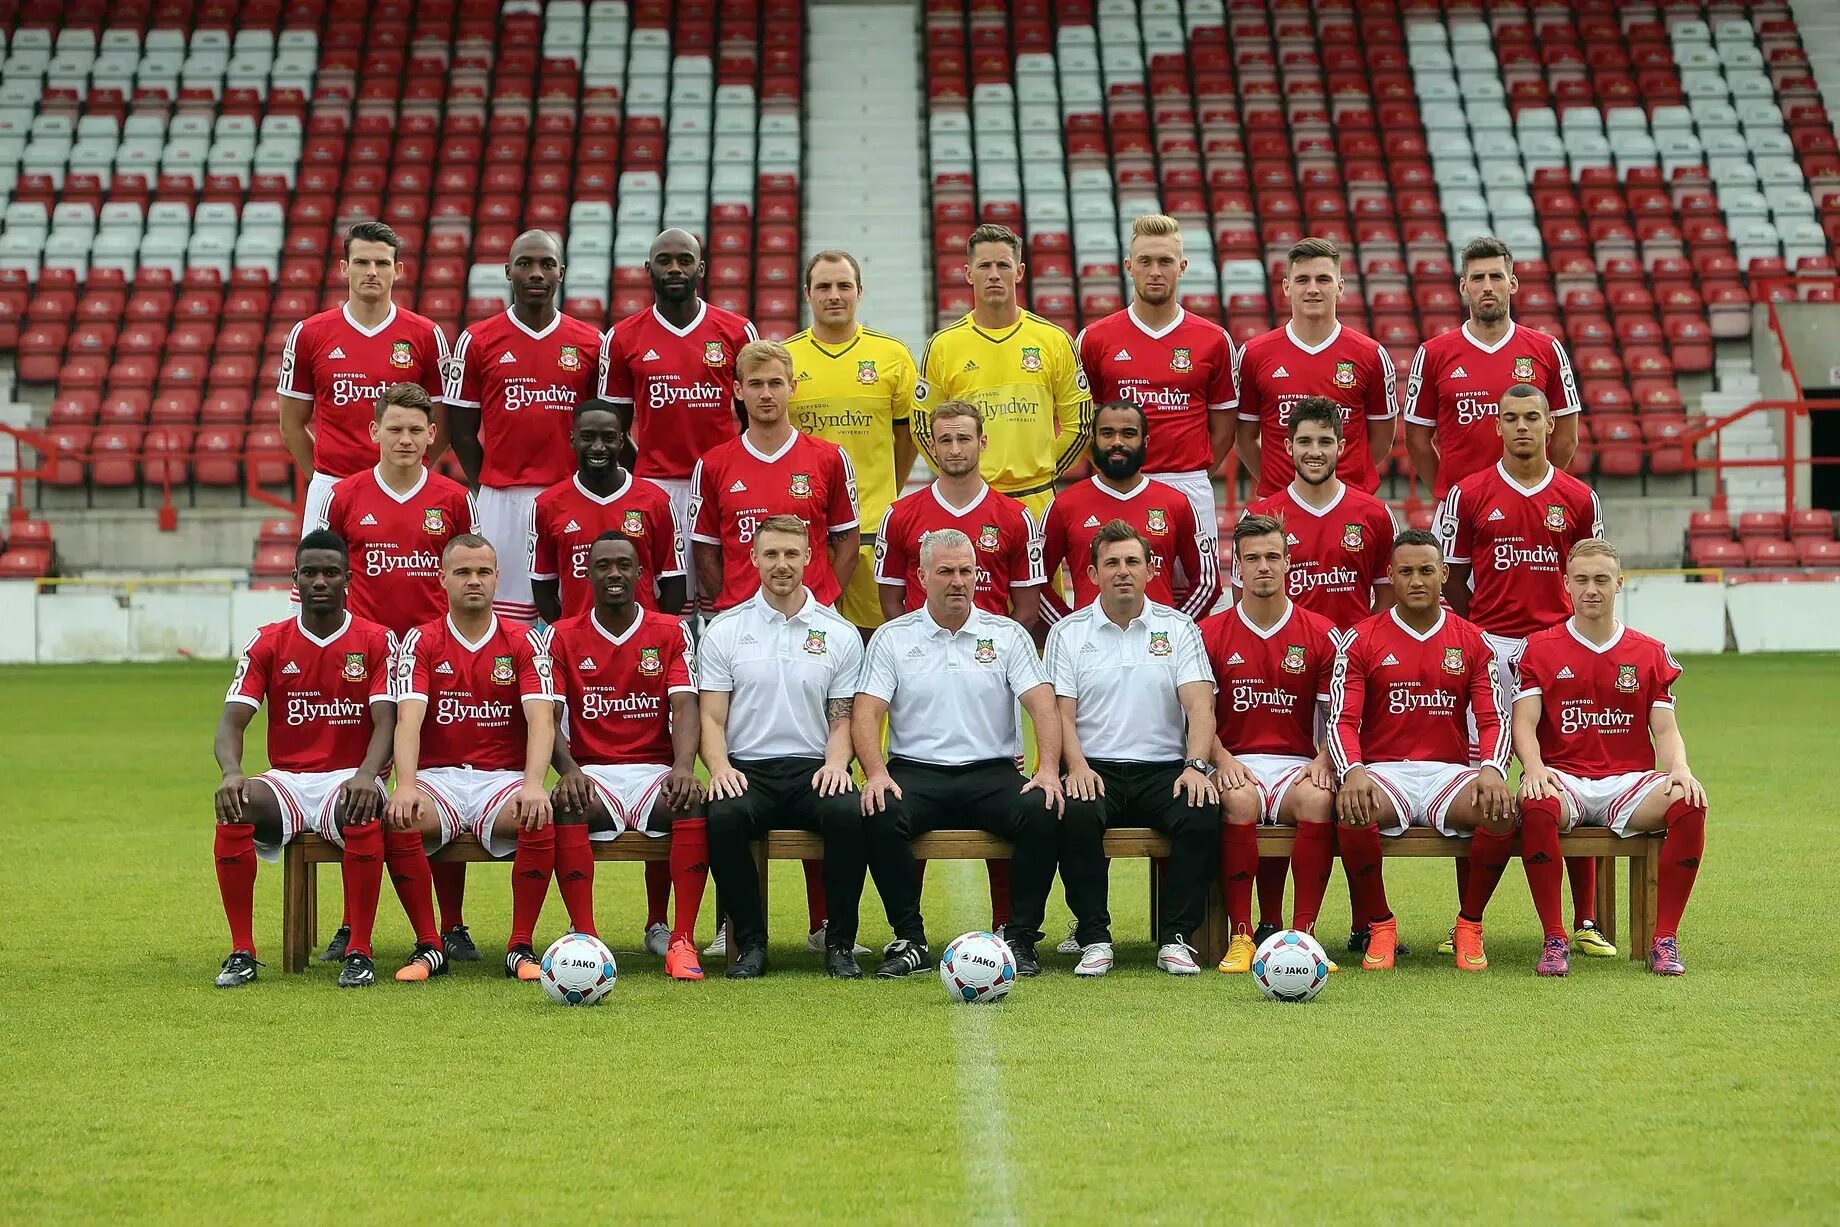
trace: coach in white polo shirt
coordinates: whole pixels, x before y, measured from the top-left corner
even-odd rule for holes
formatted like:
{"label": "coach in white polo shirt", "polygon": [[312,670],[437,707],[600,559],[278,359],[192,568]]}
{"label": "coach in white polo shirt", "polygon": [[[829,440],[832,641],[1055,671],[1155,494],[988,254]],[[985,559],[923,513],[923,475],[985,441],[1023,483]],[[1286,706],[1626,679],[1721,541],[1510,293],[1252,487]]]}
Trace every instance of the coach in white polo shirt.
{"label": "coach in white polo shirt", "polygon": [[817,600],[802,581],[811,556],[808,529],[797,516],[776,515],[758,524],[750,552],[761,581],[755,596],[715,617],[704,633],[697,666],[701,697],[701,754],[709,772],[707,813],[711,869],[734,928],[737,954],[727,978],[755,979],[767,971],[767,928],[750,841],[773,829],[803,829],[824,835],[823,877],[829,905],[825,958],[828,974],[838,978],[861,978],[853,953],[866,866],[862,816],[851,773],[851,714],[863,658],[861,638],[854,625]]}
{"label": "coach in white polo shirt", "polygon": [[[916,866],[909,840],[934,828],[980,828],[1012,842],[1012,910],[1005,932],[1021,976],[1039,974],[1036,946],[1056,862],[1058,838],[1060,736],[1052,696],[1028,633],[1016,622],[974,607],[978,560],[969,536],[953,528],[923,535],[918,558],[927,603],[874,631],[853,713],[853,742],[864,772],[862,803],[869,860],[895,936],[877,977],[902,978],[929,965]],[[1022,756],[1017,700],[1034,722],[1039,759],[1037,772],[1025,780],[1018,771]],[[887,716],[888,758],[882,751],[882,717]]]}
{"label": "coach in white polo shirt", "polygon": [[1113,958],[1107,906],[1108,864],[1103,851],[1104,829],[1114,825],[1152,826],[1172,839],[1159,925],[1157,966],[1170,974],[1191,975],[1200,971],[1187,938],[1202,924],[1219,842],[1219,804],[1210,752],[1215,738],[1212,674],[1197,624],[1175,609],[1146,599],[1150,552],[1135,528],[1118,519],[1101,526],[1090,546],[1089,575],[1100,593],[1094,601],[1054,625],[1046,642],[1046,668],[1058,700],[1067,805],[1061,831],[1061,875],[1082,951],[1076,975],[1099,976],[1109,971]]}

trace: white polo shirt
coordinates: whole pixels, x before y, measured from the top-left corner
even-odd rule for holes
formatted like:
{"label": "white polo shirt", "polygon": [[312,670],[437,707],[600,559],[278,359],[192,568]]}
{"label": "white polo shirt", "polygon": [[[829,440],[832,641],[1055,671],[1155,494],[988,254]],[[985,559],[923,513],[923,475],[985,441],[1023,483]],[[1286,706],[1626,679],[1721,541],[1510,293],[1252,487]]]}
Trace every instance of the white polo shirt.
{"label": "white polo shirt", "polygon": [[1099,598],[1055,624],[1048,634],[1045,665],[1057,695],[1077,700],[1075,730],[1086,758],[1138,762],[1173,762],[1186,758],[1186,718],[1177,693],[1179,685],[1214,681],[1199,629],[1193,620],[1172,607],[1146,600],[1142,611],[1122,628],[1105,614]]}
{"label": "white polo shirt", "polygon": [[877,628],[869,644],[860,691],[889,702],[888,755],[935,765],[954,765],[1022,755],[1017,700],[1023,693],[1046,682],[1032,640],[1019,623],[975,608],[956,634],[936,624],[926,605]]}
{"label": "white polo shirt", "polygon": [[764,591],[717,616],[706,628],[698,654],[698,681],[701,691],[731,694],[726,733],[730,757],[753,761],[783,757],[824,758],[829,728],[827,700],[853,698],[858,685],[864,653],[858,629],[804,589],[802,607],[789,617],[769,606]]}

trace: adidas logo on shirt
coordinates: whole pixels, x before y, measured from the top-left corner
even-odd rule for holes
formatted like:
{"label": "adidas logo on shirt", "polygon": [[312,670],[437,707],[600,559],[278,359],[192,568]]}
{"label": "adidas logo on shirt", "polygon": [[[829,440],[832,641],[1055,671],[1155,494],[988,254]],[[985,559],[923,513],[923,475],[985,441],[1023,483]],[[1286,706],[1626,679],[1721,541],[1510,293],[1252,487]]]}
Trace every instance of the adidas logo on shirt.
{"label": "adidas logo on shirt", "polygon": [[509,350],[501,355],[499,360],[499,364],[513,364],[516,360],[514,355]]}
{"label": "adidas logo on shirt", "polygon": [[642,356],[641,361],[652,362],[661,360],[659,355],[655,349],[648,349],[646,353]]}
{"label": "adidas logo on shirt", "polygon": [[1113,360],[1122,362],[1129,361],[1133,361],[1132,357],[1127,350],[1121,348],[1114,356]]}
{"label": "adidas logo on shirt", "polygon": [[967,360],[964,367],[962,368],[964,372],[970,372],[978,370],[977,364],[971,360]]}
{"label": "adidas logo on shirt", "polygon": [[1507,519],[1500,508],[1495,508],[1487,518],[1487,522],[1493,523]]}
{"label": "adidas logo on shirt", "polygon": [[1556,676],[1557,680],[1571,680],[1575,676],[1568,666],[1562,667]]}
{"label": "adidas logo on shirt", "polygon": [[290,661],[286,665],[282,671],[284,675],[298,675],[301,671],[294,662]]}
{"label": "adidas logo on shirt", "polygon": [[1100,523],[1095,516],[1089,516],[1082,526],[1085,528],[1096,528],[1100,527]]}
{"label": "adidas logo on shirt", "polygon": [[1096,652],[1099,650],[1096,644],[1089,641],[1082,645],[1081,652],[1083,654]]}
{"label": "adidas logo on shirt", "polygon": [[346,359],[346,355],[341,347],[335,346],[333,350],[328,355],[329,360],[341,360]]}
{"label": "adidas logo on shirt", "polygon": [[452,675],[454,672],[452,665],[445,661],[441,661],[437,666],[434,671],[437,675]]}
{"label": "adidas logo on shirt", "polygon": [[598,667],[596,662],[590,657],[584,657],[578,665],[578,669],[583,672],[593,671],[597,671]]}
{"label": "adidas logo on shirt", "polygon": [[1301,544],[1300,539],[1293,533],[1287,533],[1286,540],[1287,545],[1293,546],[1297,546]]}
{"label": "adidas logo on shirt", "polygon": [[1288,370],[1281,365],[1272,372],[1272,378],[1290,378]]}
{"label": "adidas logo on shirt", "polygon": [[759,640],[750,633],[742,636],[738,642],[742,645],[757,645]]}
{"label": "adidas logo on shirt", "polygon": [[1236,652],[1224,663],[1229,667],[1239,665],[1243,665],[1245,662],[1243,657],[1240,653]]}
{"label": "adidas logo on shirt", "polygon": [[1381,662],[1381,666],[1396,666],[1400,663],[1394,655],[1390,653]]}
{"label": "adidas logo on shirt", "polygon": [[581,531],[579,523],[576,520],[572,519],[565,525],[564,532],[572,533]]}
{"label": "adidas logo on shirt", "polygon": [[1460,364],[1450,373],[1450,378],[1457,379],[1469,377],[1467,372]]}
{"label": "adidas logo on shirt", "polygon": [[360,520],[360,526],[376,526],[378,522],[373,514],[368,513]]}
{"label": "adidas logo on shirt", "polygon": [[924,658],[927,652],[921,647],[916,645],[909,648],[905,658],[911,659],[918,658]]}
{"label": "adidas logo on shirt", "polygon": [[732,494],[746,492],[747,488],[742,480],[737,479],[731,486],[727,492]]}

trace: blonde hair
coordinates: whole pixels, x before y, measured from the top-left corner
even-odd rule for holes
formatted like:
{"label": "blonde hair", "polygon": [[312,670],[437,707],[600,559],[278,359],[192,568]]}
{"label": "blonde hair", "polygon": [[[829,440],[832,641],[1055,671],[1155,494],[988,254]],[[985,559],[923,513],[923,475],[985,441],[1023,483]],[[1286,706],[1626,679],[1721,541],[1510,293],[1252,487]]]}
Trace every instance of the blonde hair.
{"label": "blonde hair", "polygon": [[796,368],[792,357],[787,348],[778,341],[763,339],[753,341],[742,347],[736,357],[735,368],[738,377],[747,369],[771,361],[778,361],[784,365],[788,377],[792,376]]}
{"label": "blonde hair", "polygon": [[1579,541],[1572,546],[1567,557],[1568,566],[1579,559],[1589,557],[1608,557],[1620,568],[1621,564],[1620,553],[1612,543],[1603,538],[1591,537]]}
{"label": "blonde hair", "polygon": [[1133,243],[1140,238],[1173,238],[1179,250],[1182,246],[1181,224],[1172,216],[1157,214],[1141,215],[1135,219],[1132,226],[1131,239]]}
{"label": "blonde hair", "polygon": [[972,402],[960,400],[949,400],[939,405],[931,414],[933,425],[944,419],[961,418],[973,420],[976,428],[975,433],[980,436],[983,434],[983,416],[978,406]]}

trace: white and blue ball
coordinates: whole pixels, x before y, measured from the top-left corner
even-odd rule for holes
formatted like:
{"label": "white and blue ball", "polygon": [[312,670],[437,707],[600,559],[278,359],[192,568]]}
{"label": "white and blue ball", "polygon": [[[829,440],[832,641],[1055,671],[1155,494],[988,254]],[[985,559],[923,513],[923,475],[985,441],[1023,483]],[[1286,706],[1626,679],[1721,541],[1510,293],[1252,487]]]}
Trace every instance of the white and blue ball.
{"label": "white and blue ball", "polygon": [[998,1001],[1009,994],[1016,980],[1016,968],[1013,954],[1005,942],[991,932],[978,931],[961,935],[946,946],[938,966],[939,975],[949,1000],[963,1004],[974,1004]]}
{"label": "white and blue ball", "polygon": [[597,1006],[614,987],[618,975],[614,955],[597,937],[578,933],[569,933],[558,939],[545,951],[540,960],[540,981],[549,998],[559,1004],[571,1006]]}
{"label": "white and blue ball", "polygon": [[1298,930],[1282,930],[1267,938],[1257,949],[1251,968],[1253,979],[1266,998],[1283,1003],[1303,1003],[1315,999],[1329,976],[1328,955],[1312,935]]}

